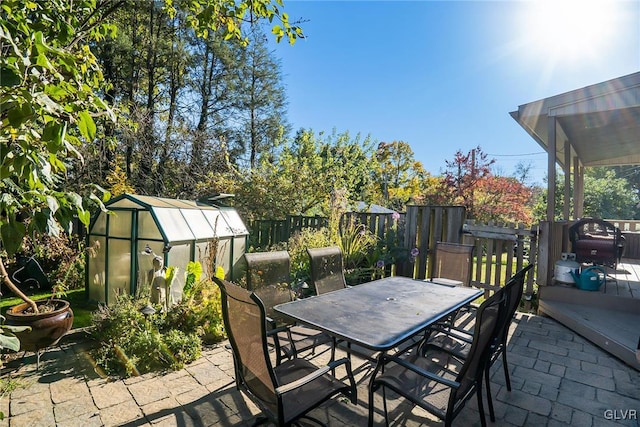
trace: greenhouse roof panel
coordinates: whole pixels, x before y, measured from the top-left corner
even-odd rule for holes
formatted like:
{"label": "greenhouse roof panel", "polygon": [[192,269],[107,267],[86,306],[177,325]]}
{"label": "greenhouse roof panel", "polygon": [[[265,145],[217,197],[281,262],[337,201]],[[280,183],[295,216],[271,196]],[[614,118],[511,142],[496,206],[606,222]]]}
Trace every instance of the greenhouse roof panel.
{"label": "greenhouse roof panel", "polygon": [[208,222],[213,230],[215,230],[217,237],[225,237],[234,236],[234,233],[224,217],[219,210],[206,210],[202,211]]}
{"label": "greenhouse roof panel", "polygon": [[237,211],[233,209],[221,209],[221,212],[224,217],[232,230],[232,234],[235,235],[249,234],[247,229],[245,225]]}
{"label": "greenhouse roof panel", "polygon": [[116,209],[120,208],[133,209],[146,209],[145,205],[138,202],[139,201],[123,198],[109,203],[106,205],[108,209]]}
{"label": "greenhouse roof panel", "polygon": [[196,239],[180,210],[175,208],[169,208],[153,207],[152,209],[160,227],[166,236],[166,237],[169,242],[193,240]]}
{"label": "greenhouse roof panel", "polygon": [[215,233],[205,216],[203,211],[196,209],[179,209],[186,220],[188,225],[191,229],[193,234],[197,240],[210,239],[216,237]]}
{"label": "greenhouse roof panel", "polygon": [[[196,201],[164,198],[151,196],[127,194],[117,197],[107,203],[107,208],[116,210],[121,209],[134,209],[140,211],[149,211],[153,216],[161,232],[169,242],[193,240],[205,240],[217,237],[226,237],[248,234],[247,229],[235,209],[227,207],[221,208]],[[151,224],[146,224],[147,229]]]}

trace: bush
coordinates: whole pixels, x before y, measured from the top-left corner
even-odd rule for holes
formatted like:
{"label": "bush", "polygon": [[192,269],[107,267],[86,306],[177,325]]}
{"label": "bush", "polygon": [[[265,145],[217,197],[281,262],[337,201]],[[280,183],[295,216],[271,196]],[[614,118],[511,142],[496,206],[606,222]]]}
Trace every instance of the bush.
{"label": "bush", "polygon": [[95,327],[91,334],[101,345],[91,353],[95,361],[108,375],[134,376],[148,372],[169,369],[181,369],[185,364],[194,361],[201,353],[201,341],[197,334],[172,328],[157,306],[158,313],[147,318],[139,311],[145,302],[130,296],[119,296],[111,307],[102,306],[94,313],[93,320]]}
{"label": "bush", "polygon": [[221,341],[225,338],[221,304],[221,294],[217,285],[211,280],[203,280],[192,285],[189,291],[185,293],[182,301],[171,308],[164,319],[165,324],[164,329],[176,329],[186,333],[195,332],[203,342],[209,344]]}
{"label": "bush", "polygon": [[305,228],[293,235],[289,240],[287,245],[290,256],[291,274],[293,282],[304,281],[308,281],[310,277],[310,273],[309,256],[307,252],[307,248],[318,248],[336,245],[336,243],[331,240],[328,228],[315,229]]}

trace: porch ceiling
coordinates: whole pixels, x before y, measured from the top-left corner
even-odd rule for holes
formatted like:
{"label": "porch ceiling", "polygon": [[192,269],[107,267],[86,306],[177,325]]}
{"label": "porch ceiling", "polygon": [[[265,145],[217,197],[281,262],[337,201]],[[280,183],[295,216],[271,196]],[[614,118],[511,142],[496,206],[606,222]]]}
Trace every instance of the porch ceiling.
{"label": "porch ceiling", "polygon": [[565,160],[565,141],[570,142],[571,158],[577,156],[584,166],[604,166],[640,164],[640,72],[632,74],[519,106],[517,111],[509,113],[548,153],[548,123],[550,117],[555,117],[557,125],[557,144],[556,157],[559,164],[564,167]]}

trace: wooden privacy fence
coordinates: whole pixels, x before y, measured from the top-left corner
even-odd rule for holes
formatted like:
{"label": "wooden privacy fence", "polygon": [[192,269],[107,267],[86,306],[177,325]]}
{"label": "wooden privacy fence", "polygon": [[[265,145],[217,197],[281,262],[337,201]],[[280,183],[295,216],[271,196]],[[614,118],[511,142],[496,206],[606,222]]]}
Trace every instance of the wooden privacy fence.
{"label": "wooden privacy fence", "polygon": [[397,241],[398,238],[389,236],[391,231],[396,222],[398,226],[394,232],[397,236],[402,236],[404,233],[405,213],[397,213],[394,219],[394,214],[384,213],[349,212],[348,212],[342,215],[340,222],[340,231],[342,231],[347,224],[354,222],[360,224],[364,224],[367,229],[381,241],[386,242],[390,242],[390,240]]}
{"label": "wooden privacy fence", "polygon": [[417,248],[418,256],[412,259],[403,260],[396,265],[396,274],[421,279],[428,278],[427,272],[432,264],[435,245],[438,241],[461,243],[462,239],[462,229],[465,218],[465,209],[461,206],[408,206],[404,226],[403,247],[409,251]]}
{"label": "wooden privacy fence", "polygon": [[265,248],[281,242],[286,242],[295,232],[305,228],[319,229],[328,225],[328,218],[319,216],[297,216],[289,215],[285,220],[255,220],[249,224],[251,244],[256,247],[260,247]]}
{"label": "wooden privacy fence", "polygon": [[[400,257],[394,266],[386,266],[387,273],[422,279],[429,278],[435,262],[435,246],[438,241],[470,244],[474,245],[474,262],[472,274],[472,285],[485,290],[487,296],[527,263],[536,263],[538,256],[538,225],[530,228],[489,224],[476,224],[472,221],[466,221],[464,206],[408,206],[405,214],[346,213],[341,219],[340,226],[342,230],[350,221],[364,224],[369,231],[388,246],[397,246],[401,253],[409,254],[417,249],[417,256]],[[327,225],[328,219],[321,217],[312,217],[290,216],[286,220],[278,221],[261,220],[251,224],[252,242],[260,242],[259,246],[265,247],[287,240],[292,233],[305,227],[320,228]],[[529,274],[524,291],[527,309],[533,293],[534,274]]]}
{"label": "wooden privacy fence", "polygon": [[623,253],[623,258],[640,259],[640,221],[634,220],[615,220],[610,219],[605,220],[614,224],[613,225],[619,228],[625,237],[625,245]]}
{"label": "wooden privacy fence", "polygon": [[[439,241],[470,244],[474,245],[474,263],[472,273],[472,285],[485,290],[485,296],[487,296],[527,263],[536,263],[538,251],[538,227],[526,228],[522,225],[516,227],[491,224],[477,224],[471,220],[465,221],[465,208],[454,206],[408,206],[404,226],[404,246],[408,251],[416,247],[419,253],[415,259],[396,264],[396,274],[421,279],[429,278],[435,264],[435,245]],[[533,292],[534,274],[529,274],[525,286],[524,293],[526,304],[525,308],[529,310]]]}
{"label": "wooden privacy fence", "polygon": [[[474,260],[472,285],[479,288],[485,289],[485,296],[496,289],[526,264],[536,264],[538,255],[538,238],[539,230],[537,225],[527,229],[522,225],[515,227],[476,224],[472,221],[467,221],[464,226],[464,243],[474,244]],[[533,292],[534,274],[530,273],[527,278],[524,291],[525,309],[530,310]]]}

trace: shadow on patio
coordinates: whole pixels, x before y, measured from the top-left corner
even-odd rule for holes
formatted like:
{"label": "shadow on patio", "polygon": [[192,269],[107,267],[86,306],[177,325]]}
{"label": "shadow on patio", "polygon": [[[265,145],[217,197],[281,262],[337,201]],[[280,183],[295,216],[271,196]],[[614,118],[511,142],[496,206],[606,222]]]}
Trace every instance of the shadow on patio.
{"label": "shadow on patio", "polygon": [[[40,372],[35,370],[34,355],[10,363],[4,373],[19,378],[23,386],[2,401],[0,409],[11,416],[0,422],[0,426],[64,425],[101,426],[235,426],[252,425],[260,411],[245,396],[236,390],[233,378],[233,363],[230,351],[222,345],[206,350],[200,359],[183,370],[162,375],[146,375],[132,379],[108,381],[97,376],[86,353],[86,343],[69,338],[61,347],[49,350],[42,358]],[[606,426],[611,425],[638,426],[640,386],[640,372],[626,365],[552,319],[520,313],[512,325],[508,356],[513,391],[507,392],[500,362],[492,368],[492,388],[497,418],[495,426]],[[367,387],[371,370],[358,359],[354,357],[354,368],[358,366],[358,406],[353,405],[344,400],[334,399],[313,411],[312,415],[331,426],[365,425],[367,420]],[[416,426],[435,426],[443,424],[420,409],[411,406],[388,393],[391,425]],[[475,398],[471,398],[453,425],[480,425]],[[376,392],[376,425],[383,425],[381,398]],[[326,352],[315,356],[319,364],[330,356]]]}

